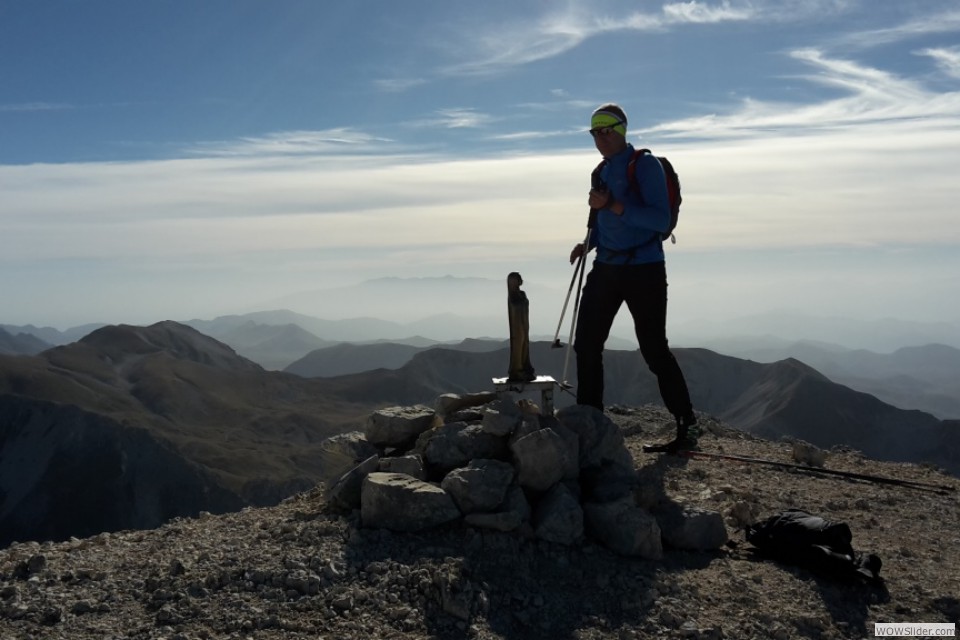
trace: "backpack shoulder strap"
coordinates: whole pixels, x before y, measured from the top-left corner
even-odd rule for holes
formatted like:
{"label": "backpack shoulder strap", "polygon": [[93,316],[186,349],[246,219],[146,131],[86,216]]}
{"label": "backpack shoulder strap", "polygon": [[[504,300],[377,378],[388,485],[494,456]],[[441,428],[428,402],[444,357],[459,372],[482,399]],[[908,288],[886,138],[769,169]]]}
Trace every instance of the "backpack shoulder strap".
{"label": "backpack shoulder strap", "polygon": [[591,188],[600,188],[602,184],[602,180],[600,176],[603,169],[606,166],[607,162],[606,158],[603,158],[596,167],[591,174]]}
{"label": "backpack shoulder strap", "polygon": [[630,188],[637,189],[638,187],[636,171],[636,164],[639,158],[646,153],[651,153],[650,149],[644,148],[635,150],[627,166],[628,182]]}

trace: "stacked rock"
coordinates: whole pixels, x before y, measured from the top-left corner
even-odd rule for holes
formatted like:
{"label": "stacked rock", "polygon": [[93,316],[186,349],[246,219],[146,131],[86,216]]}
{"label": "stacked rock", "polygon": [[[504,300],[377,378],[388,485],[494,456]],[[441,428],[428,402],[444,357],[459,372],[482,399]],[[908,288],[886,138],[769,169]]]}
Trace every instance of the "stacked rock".
{"label": "stacked rock", "polygon": [[655,513],[637,503],[642,491],[632,457],[617,426],[602,412],[590,406],[572,405],[552,415],[542,415],[530,401],[518,401],[510,393],[443,394],[433,406],[391,407],[370,414],[363,431],[340,435],[326,442],[326,449],[349,463],[349,468],[334,477],[327,487],[327,504],[341,510],[359,509],[361,526],[413,532],[461,520],[471,526],[519,533],[563,545],[578,544],[588,535],[619,554],[655,559],[663,557],[663,543],[689,549],[717,548],[728,539],[721,515],[712,512],[687,510],[674,504]]}

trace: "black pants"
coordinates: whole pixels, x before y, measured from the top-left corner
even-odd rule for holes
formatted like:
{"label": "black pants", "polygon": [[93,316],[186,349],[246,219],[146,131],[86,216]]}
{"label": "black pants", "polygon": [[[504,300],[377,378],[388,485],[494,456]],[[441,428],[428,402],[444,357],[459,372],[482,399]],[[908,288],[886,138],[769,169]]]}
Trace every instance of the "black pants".
{"label": "black pants", "polygon": [[577,355],[577,402],[603,409],[604,374],[603,367],[603,349],[615,317],[623,302],[626,302],[634,321],[636,335],[641,353],[648,367],[657,378],[661,396],[667,409],[678,418],[693,411],[688,390],[682,371],[668,346],[666,330],[667,284],[664,262],[638,265],[612,265],[595,262],[584,287],[579,309],[574,349]]}

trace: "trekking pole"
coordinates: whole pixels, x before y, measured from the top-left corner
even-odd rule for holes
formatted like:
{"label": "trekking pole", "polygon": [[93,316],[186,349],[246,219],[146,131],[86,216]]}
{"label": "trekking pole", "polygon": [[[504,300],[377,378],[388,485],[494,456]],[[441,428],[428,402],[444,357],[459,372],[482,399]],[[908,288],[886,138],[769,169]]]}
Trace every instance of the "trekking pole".
{"label": "trekking pole", "polygon": [[[564,302],[551,348],[561,348],[563,346],[559,339],[560,332],[574,285],[577,279],[585,258],[586,249],[578,258]],[[590,236],[590,229],[588,228],[587,236],[584,241],[584,247],[586,247]]]}
{"label": "trekking pole", "polygon": [[597,209],[591,209],[589,215],[586,235],[583,246],[583,251],[579,259],[578,266],[579,275],[577,276],[578,282],[576,294],[572,313],[570,331],[564,362],[564,367],[560,387],[570,388],[571,386],[568,381],[567,376],[570,358],[577,320],[581,295],[583,279],[586,268],[586,257],[590,249],[590,241],[593,229],[596,223]]}
{"label": "trekking pole", "polygon": [[752,457],[690,450],[682,452],[683,456],[717,459],[756,464],[836,476],[882,484],[886,484],[936,492],[942,494],[956,491],[955,487],[909,480],[845,471]]}
{"label": "trekking pole", "polygon": [[[598,213],[596,209],[591,208],[588,215],[587,232],[583,244],[583,251],[578,259],[562,309],[551,348],[559,348],[563,346],[559,340],[560,332],[574,284],[579,278],[582,283],[582,271],[585,267],[586,256],[589,251],[591,234],[592,230],[595,226]],[[600,165],[591,173],[591,189],[607,188],[599,174]],[[576,298],[574,314],[579,300],[579,290]],[[566,382],[566,363],[562,382]],[[571,336],[568,343],[573,341],[573,328],[571,328]]]}
{"label": "trekking pole", "polygon": [[561,386],[570,387],[567,376],[577,320],[582,283],[585,270],[585,256],[587,249],[590,236],[590,229],[588,229],[586,240],[584,247],[584,253],[580,258],[578,265],[579,269],[578,285],[571,317],[570,331],[564,361],[564,365]]}
{"label": "trekking pole", "polygon": [[583,258],[582,254],[578,259],[571,280],[561,312],[554,338],[551,348],[560,348],[563,346],[561,343],[559,338],[560,332],[569,301]]}

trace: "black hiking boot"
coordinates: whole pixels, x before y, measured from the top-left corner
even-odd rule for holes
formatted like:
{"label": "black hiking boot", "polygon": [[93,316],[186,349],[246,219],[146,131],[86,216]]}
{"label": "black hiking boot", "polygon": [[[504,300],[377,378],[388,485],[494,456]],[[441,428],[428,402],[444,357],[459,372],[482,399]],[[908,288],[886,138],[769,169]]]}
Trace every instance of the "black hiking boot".
{"label": "black hiking boot", "polygon": [[700,429],[697,423],[696,416],[691,412],[685,416],[676,418],[677,426],[677,436],[672,440],[662,444],[645,445],[642,451],[650,453],[660,453],[677,454],[686,451],[694,451],[698,449],[698,441],[700,434]]}

